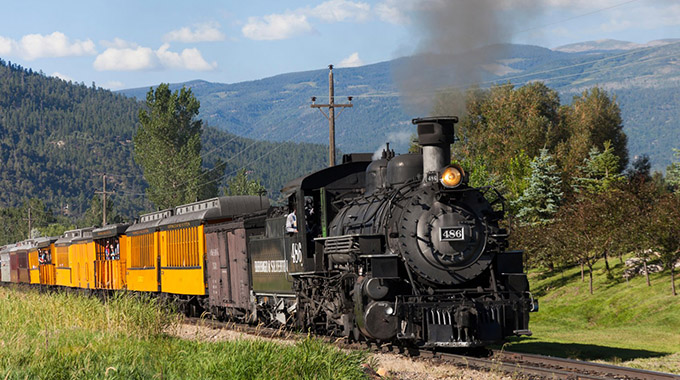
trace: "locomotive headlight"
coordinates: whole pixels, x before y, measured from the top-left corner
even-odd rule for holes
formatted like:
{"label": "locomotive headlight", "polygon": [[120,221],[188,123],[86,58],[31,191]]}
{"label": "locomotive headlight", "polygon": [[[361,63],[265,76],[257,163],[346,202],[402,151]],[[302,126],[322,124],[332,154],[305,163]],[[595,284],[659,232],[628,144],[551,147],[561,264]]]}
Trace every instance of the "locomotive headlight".
{"label": "locomotive headlight", "polygon": [[446,167],[443,171],[440,180],[441,184],[448,188],[455,188],[461,184],[464,176],[464,172],[462,168],[458,165],[454,164]]}

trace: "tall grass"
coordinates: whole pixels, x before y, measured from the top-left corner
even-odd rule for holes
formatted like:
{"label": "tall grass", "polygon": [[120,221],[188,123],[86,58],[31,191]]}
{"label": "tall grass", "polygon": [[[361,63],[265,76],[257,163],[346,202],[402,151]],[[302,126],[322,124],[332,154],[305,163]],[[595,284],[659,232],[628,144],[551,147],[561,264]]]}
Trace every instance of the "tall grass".
{"label": "tall grass", "polygon": [[248,340],[211,343],[194,340],[183,340],[163,333],[178,323],[178,316],[155,298],[120,294],[104,300],[92,297],[61,293],[42,294],[34,291],[18,291],[11,288],[0,288],[0,379],[248,379],[358,379],[364,377],[360,364],[366,361],[366,352],[345,353],[311,338],[294,345],[284,345],[262,340]]}

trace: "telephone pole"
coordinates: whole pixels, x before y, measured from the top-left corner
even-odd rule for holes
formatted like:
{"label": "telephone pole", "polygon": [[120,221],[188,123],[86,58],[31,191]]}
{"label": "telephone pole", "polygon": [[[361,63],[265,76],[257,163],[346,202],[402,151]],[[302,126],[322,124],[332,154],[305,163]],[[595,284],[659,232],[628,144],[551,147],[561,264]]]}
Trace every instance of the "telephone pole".
{"label": "telephone pole", "polygon": [[103,190],[101,191],[95,191],[95,193],[100,194],[102,194],[102,202],[103,222],[102,227],[106,225],[106,195],[108,194],[112,194],[115,192],[107,192],[106,189],[106,175],[103,175]]}
{"label": "telephone pole", "polygon": [[27,221],[28,221],[28,239],[31,239],[32,221],[32,211],[30,206],[29,205],[28,212],[28,218],[22,218]]}
{"label": "telephone pole", "polygon": [[[354,107],[351,103],[352,97],[348,97],[349,104],[336,104],[334,101],[334,90],[333,65],[329,65],[329,104],[315,104],[316,97],[312,97],[312,108],[318,108],[329,121],[329,167],[335,166],[335,108],[341,107],[339,108]],[[328,108],[329,110],[328,115],[320,108]],[[337,116],[339,116],[341,112],[339,112]]]}

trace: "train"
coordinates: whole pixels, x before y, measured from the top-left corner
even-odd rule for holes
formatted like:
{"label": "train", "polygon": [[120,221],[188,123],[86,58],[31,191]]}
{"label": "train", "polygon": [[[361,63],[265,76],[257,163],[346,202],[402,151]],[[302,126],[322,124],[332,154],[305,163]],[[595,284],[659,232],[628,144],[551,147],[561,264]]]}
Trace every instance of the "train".
{"label": "train", "polygon": [[451,149],[457,117],[432,117],[413,119],[421,152],[396,155],[388,147],[375,160],[372,154],[347,154],[341,163],[292,180],[281,190],[288,204],[273,207],[265,196],[231,196],[214,198],[141,215],[134,223],[75,229],[57,237],[28,240],[0,248],[0,282],[25,283],[43,287],[74,288],[89,292],[134,292],[155,294],[173,300],[186,312],[251,323],[263,323],[370,343],[418,347],[480,347],[504,341],[511,336],[531,335],[528,325],[530,312],[537,308],[537,301],[532,297],[523,264],[523,252],[508,250],[508,233],[500,224],[505,214],[503,198],[493,187],[477,188],[468,185],[468,176],[460,165],[451,164]]}

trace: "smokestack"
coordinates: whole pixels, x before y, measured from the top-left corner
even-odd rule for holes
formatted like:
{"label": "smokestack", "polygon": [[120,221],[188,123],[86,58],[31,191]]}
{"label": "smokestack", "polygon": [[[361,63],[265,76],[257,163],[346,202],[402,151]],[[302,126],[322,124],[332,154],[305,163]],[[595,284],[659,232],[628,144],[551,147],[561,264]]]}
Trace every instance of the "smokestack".
{"label": "smokestack", "polygon": [[423,182],[434,182],[438,181],[443,168],[450,164],[451,155],[450,150],[450,146],[454,141],[454,124],[458,122],[457,116],[448,116],[444,117],[434,117],[413,119],[412,123],[417,125],[418,141],[422,147],[423,155]]}

